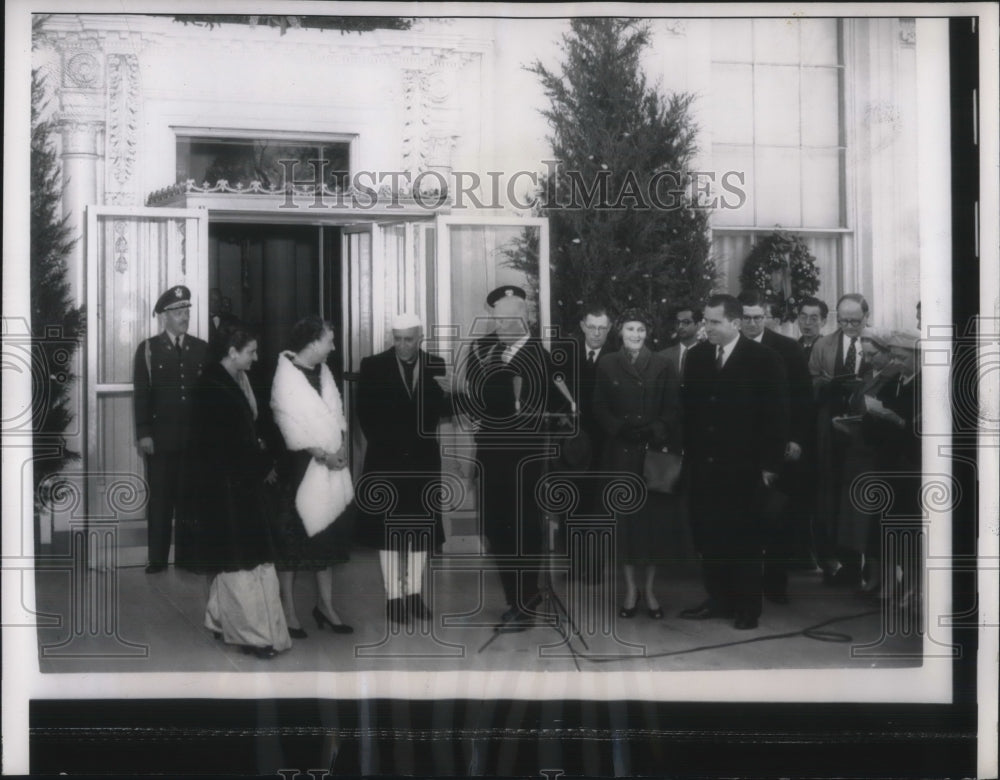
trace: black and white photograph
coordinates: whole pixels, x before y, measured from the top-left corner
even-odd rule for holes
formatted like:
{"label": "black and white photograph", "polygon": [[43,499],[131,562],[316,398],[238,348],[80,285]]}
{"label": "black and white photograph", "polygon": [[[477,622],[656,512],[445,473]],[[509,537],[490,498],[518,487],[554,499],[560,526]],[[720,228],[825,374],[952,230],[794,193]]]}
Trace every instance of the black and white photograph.
{"label": "black and white photograph", "polygon": [[[994,4],[752,5],[251,2],[21,3],[6,9],[3,304],[3,725],[5,774],[132,772],[448,776],[996,776],[998,363],[998,9]],[[793,745],[817,745],[814,764]]]}

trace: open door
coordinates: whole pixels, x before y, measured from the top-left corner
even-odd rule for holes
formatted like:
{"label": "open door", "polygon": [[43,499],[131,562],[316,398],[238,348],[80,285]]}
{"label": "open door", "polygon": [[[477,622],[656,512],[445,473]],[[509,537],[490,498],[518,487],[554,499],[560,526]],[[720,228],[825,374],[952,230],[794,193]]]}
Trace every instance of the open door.
{"label": "open door", "polygon": [[447,329],[461,339],[483,335],[488,324],[485,318],[485,299],[488,292],[500,285],[513,284],[524,288],[528,293],[531,316],[538,324],[543,341],[548,345],[551,325],[550,300],[548,222],[546,218],[440,216],[436,218],[437,236],[436,292],[437,314],[435,323],[443,333]]}
{"label": "open door", "polygon": [[[207,210],[92,206],[87,209],[86,255],[87,271],[87,339],[85,389],[87,398],[86,507],[91,529],[108,521],[117,534],[117,565],[139,565],[146,561],[145,507],[147,496],[144,462],[136,447],[132,402],[134,354],[140,342],[158,332],[158,320],[152,314],[157,298],[169,285],[184,284],[193,291],[190,333],[206,340],[208,329]],[[113,567],[116,561],[104,562]]]}

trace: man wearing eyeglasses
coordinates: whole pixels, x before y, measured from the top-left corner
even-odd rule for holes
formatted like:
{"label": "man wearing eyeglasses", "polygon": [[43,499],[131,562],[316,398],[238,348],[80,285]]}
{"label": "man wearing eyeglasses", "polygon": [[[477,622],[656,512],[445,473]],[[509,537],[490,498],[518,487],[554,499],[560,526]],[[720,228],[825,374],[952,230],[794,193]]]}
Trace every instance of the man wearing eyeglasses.
{"label": "man wearing eyeglasses", "polygon": [[837,545],[844,480],[843,468],[847,441],[838,436],[831,423],[833,418],[848,413],[850,397],[859,385],[865,366],[860,334],[867,325],[869,306],[864,297],[856,293],[847,293],[838,300],[836,310],[838,330],[817,340],[810,355],[809,365],[818,403],[817,428],[818,476],[816,542],[824,572],[824,583],[832,585],[860,585],[860,561],[847,549]]}
{"label": "man wearing eyeglasses", "polygon": [[682,378],[688,350],[698,343],[698,332],[701,326],[703,315],[701,308],[693,305],[682,305],[675,310],[674,321],[676,331],[677,343],[665,349],[660,353],[673,362]]}

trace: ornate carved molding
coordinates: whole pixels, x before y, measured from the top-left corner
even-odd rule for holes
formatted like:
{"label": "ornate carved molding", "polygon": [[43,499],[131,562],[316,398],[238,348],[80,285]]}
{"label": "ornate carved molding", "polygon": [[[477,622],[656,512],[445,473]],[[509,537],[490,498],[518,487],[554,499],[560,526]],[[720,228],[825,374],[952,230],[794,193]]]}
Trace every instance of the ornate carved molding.
{"label": "ornate carved molding", "polygon": [[62,135],[62,156],[71,155],[97,155],[97,142],[98,132],[102,126],[102,122],[81,120],[61,114],[55,118],[55,123]]}
{"label": "ornate carved molding", "polygon": [[139,70],[137,56],[128,54],[110,54],[108,58],[108,80],[109,84],[108,103],[108,146],[110,169],[115,180],[120,184],[124,184],[131,178],[135,162],[137,146],[139,106]]}
{"label": "ornate carved molding", "polygon": [[898,21],[900,25],[899,36],[901,42],[904,47],[914,47],[916,41],[915,18],[902,18]]}
{"label": "ornate carved molding", "polygon": [[62,83],[65,88],[73,88],[94,89],[100,87],[102,69],[100,62],[95,54],[89,51],[82,51],[74,54],[68,52],[64,55],[65,60]]}

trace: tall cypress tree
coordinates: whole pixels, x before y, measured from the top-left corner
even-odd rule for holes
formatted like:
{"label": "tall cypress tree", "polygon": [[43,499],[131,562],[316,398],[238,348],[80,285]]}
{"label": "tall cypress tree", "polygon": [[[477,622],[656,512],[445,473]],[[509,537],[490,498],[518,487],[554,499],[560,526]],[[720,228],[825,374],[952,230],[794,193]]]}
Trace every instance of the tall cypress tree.
{"label": "tall cypress tree", "polygon": [[[630,306],[641,306],[662,321],[670,305],[689,299],[702,300],[715,282],[715,267],[710,257],[707,210],[694,205],[688,168],[696,149],[696,128],[690,116],[691,93],[663,94],[648,84],[639,60],[649,41],[649,24],[639,20],[576,18],[561,44],[565,56],[559,73],[552,72],[537,61],[527,69],[538,76],[551,104],[543,113],[552,129],[549,141],[558,164],[546,178],[541,212],[550,219],[553,320],[572,331],[583,303],[603,302],[619,312]],[[664,330],[658,328],[661,347]]]}
{"label": "tall cypress tree", "polygon": [[85,327],[84,308],[74,306],[67,274],[67,258],[75,243],[66,217],[61,215],[61,173],[52,137],[54,130],[50,121],[42,119],[46,101],[43,77],[33,70],[31,95],[30,252],[30,283],[32,346],[32,399],[35,496],[41,482],[48,476],[61,470],[68,462],[79,459],[79,454],[66,448],[65,432],[74,417],[69,405],[69,388],[76,378],[71,371],[72,361]]}

